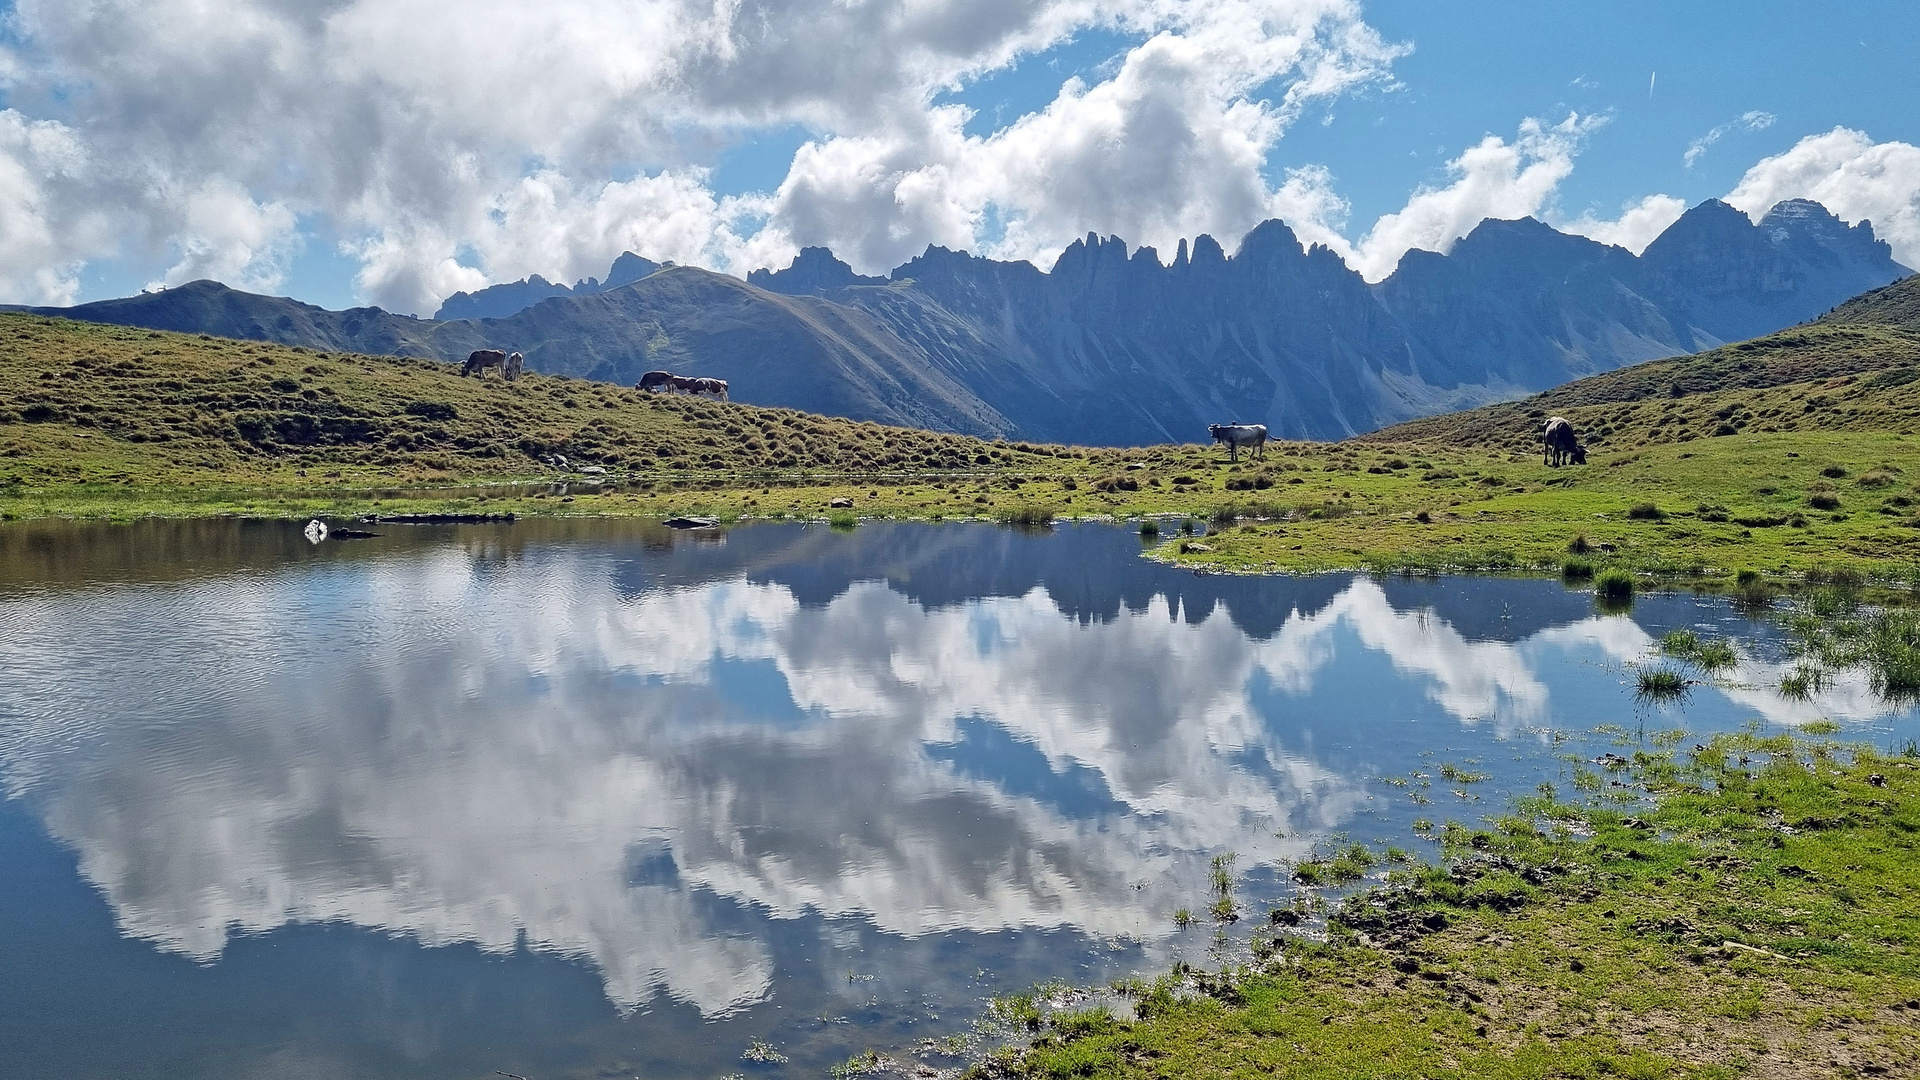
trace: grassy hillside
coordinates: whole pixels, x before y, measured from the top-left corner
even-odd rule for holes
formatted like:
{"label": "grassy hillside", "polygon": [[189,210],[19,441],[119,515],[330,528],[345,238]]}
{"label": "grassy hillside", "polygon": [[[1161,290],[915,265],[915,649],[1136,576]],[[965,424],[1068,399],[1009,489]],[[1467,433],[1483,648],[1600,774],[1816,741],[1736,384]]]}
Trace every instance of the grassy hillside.
{"label": "grassy hillside", "polygon": [[1920,275],[1914,275],[1864,293],[1840,305],[1817,321],[1833,325],[1879,325],[1920,329]]}
{"label": "grassy hillside", "polygon": [[1537,453],[1543,419],[1556,414],[1572,420],[1592,450],[1617,451],[1728,436],[1811,431],[1885,432],[1912,435],[1920,424],[1920,274],[1855,298],[1814,323],[1701,353],[1641,364],[1576,381],[1523,400],[1404,423],[1363,437],[1377,443],[1422,443]]}
{"label": "grassy hillside", "polygon": [[0,318],[0,477],[16,486],[117,483],[145,486],[286,485],[300,480],[400,484],[549,475],[539,458],[559,452],[578,464],[716,478],[784,472],[963,469],[986,463],[1036,463],[1060,452],[991,445],[963,437],[678,396],[654,395],[603,383],[529,373],[516,382],[458,376],[455,366],[428,360],[348,354],[9,314]]}
{"label": "grassy hillside", "polygon": [[[1841,567],[1903,583],[1920,571],[1920,441],[1889,418],[1911,413],[1911,386],[1887,384],[1915,358],[1909,330],[1822,324],[1740,347],[1618,372],[1563,391],[1613,402],[1575,408],[1689,409],[1731,394],[1785,393],[1807,381],[1779,382],[1820,365],[1822,390],[1786,410],[1727,414],[1735,436],[1693,436],[1679,424],[1615,427],[1584,468],[1545,469],[1529,435],[1516,440],[1491,409],[1401,427],[1398,440],[1273,444],[1263,461],[1229,464],[1219,450],[1189,444],[1117,450],[1002,443],[743,405],[647,394],[607,384],[531,374],[516,382],[459,378],[450,364],[326,351],[0,314],[0,517],[264,516],[345,518],[402,512],[754,517],[1054,518],[1160,516],[1145,548],[1156,559],[1253,573],[1337,568],[1542,570],[1618,568],[1705,584],[1751,569],[1773,577]],[[1671,397],[1673,374],[1726,386],[1718,364],[1745,374],[1756,386]],[[541,461],[552,453],[608,469],[607,483],[584,484]]]}

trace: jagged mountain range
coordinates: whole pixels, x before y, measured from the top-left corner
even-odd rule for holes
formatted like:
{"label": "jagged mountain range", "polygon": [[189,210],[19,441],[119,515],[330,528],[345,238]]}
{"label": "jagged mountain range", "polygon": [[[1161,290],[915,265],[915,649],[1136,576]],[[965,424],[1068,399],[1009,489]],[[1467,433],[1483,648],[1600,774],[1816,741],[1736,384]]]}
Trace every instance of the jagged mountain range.
{"label": "jagged mountain range", "polygon": [[654,262],[628,251],[616,259],[604,280],[589,278],[581,280],[571,287],[551,282],[536,274],[520,281],[494,285],[472,293],[456,292],[445,299],[433,318],[440,321],[453,320],[509,317],[543,300],[564,296],[585,296],[607,291],[629,284],[673,264]]}
{"label": "jagged mountain range", "polygon": [[789,268],[736,277],[623,256],[606,279],[565,287],[533,279],[450,298],[440,315],[480,312],[484,317],[421,320],[369,308],[338,312],[200,282],[158,293],[38,313],[326,348],[456,359],[479,347],[520,349],[533,369],[628,383],[655,367],[730,380],[735,400],[974,434],[1091,444],[1195,441],[1213,421],[1263,422],[1283,437],[1338,438],[1412,418],[1509,399],[1623,365],[1712,347],[1790,326],[1908,273],[1866,222],[1848,226],[1811,201],[1781,202],[1757,224],[1727,204],[1711,200],[1688,211],[1638,256],[1528,219],[1484,221],[1447,254],[1411,251],[1387,280],[1370,285],[1325,247],[1304,247],[1284,224],[1272,220],[1249,232],[1231,258],[1211,236],[1181,243],[1169,265],[1155,251],[1092,235],[1069,246],[1049,271],[933,247],[884,278],[859,276],[824,248],[806,248]]}

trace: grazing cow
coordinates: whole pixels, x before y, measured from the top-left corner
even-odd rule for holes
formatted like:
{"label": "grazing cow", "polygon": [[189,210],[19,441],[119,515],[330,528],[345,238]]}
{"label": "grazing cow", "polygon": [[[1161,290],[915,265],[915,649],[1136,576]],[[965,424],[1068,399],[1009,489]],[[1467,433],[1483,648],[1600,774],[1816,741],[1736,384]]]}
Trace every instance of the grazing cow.
{"label": "grazing cow", "polygon": [[656,391],[664,386],[671,389],[671,382],[677,377],[666,371],[656,370],[645,373],[637,384],[636,389],[644,391]]}
{"label": "grazing cow", "polygon": [[518,351],[509,354],[502,366],[502,376],[509,381],[517,379],[523,371],[524,363],[524,356]]}
{"label": "grazing cow", "polygon": [[694,381],[698,384],[695,393],[706,393],[714,395],[721,401],[728,401],[728,383],[724,380],[713,378],[699,378]]}
{"label": "grazing cow", "polygon": [[669,392],[678,393],[696,393],[699,389],[699,384],[704,380],[694,377],[683,377],[672,374],[667,381]]}
{"label": "grazing cow", "polygon": [[1242,445],[1251,447],[1253,456],[1264,457],[1264,445],[1269,436],[1267,426],[1239,424],[1225,425],[1209,425],[1208,431],[1214,441],[1227,443],[1230,453],[1230,460],[1237,461],[1238,450]]}
{"label": "grazing cow", "polygon": [[508,362],[508,354],[501,350],[477,350],[472,352],[462,366],[460,374],[465,376],[477,373],[484,378],[486,370],[490,368],[503,368]]}
{"label": "grazing cow", "polygon": [[1543,463],[1556,468],[1569,461],[1574,464],[1587,464],[1586,450],[1578,441],[1575,429],[1569,421],[1561,417],[1552,417],[1546,423],[1543,433],[1544,448]]}

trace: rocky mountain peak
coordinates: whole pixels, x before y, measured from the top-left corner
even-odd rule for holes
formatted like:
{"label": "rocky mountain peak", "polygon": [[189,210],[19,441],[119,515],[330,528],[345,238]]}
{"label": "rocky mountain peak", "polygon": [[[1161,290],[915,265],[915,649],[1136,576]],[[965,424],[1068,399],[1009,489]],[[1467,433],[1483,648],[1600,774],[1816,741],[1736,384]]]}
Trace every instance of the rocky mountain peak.
{"label": "rocky mountain peak", "polygon": [[889,279],[856,274],[850,265],[834,256],[828,248],[815,246],[803,248],[787,268],[779,271],[755,270],[748,275],[748,283],[775,292],[790,295],[822,295],[830,291],[856,285],[882,285]]}
{"label": "rocky mountain peak", "polygon": [[[373,311],[333,312],[206,283],[47,314],[343,349],[457,358],[480,346],[523,350],[532,369],[626,382],[654,367],[671,364],[734,380],[738,400],[979,433],[1108,445],[1191,439],[1221,419],[1261,422],[1290,437],[1339,437],[1432,412],[1486,403],[1621,365],[1756,336],[1815,317],[1847,298],[1906,275],[1864,222],[1850,227],[1813,202],[1782,202],[1757,223],[1730,205],[1714,200],[1692,208],[1641,255],[1557,231],[1532,218],[1483,222],[1445,254],[1412,250],[1389,279],[1370,286],[1325,245],[1306,248],[1284,223],[1266,222],[1244,235],[1231,259],[1211,235],[1180,241],[1168,267],[1155,250],[1094,233],[1070,243],[1050,271],[933,246],[883,279],[860,275],[824,247],[803,249],[786,269],[756,271],[751,282],[691,267],[667,270],[630,252],[616,261],[606,280],[565,287],[535,276],[468,296],[471,307],[519,305],[507,314],[429,323]],[[768,293],[804,294],[798,303]]]}

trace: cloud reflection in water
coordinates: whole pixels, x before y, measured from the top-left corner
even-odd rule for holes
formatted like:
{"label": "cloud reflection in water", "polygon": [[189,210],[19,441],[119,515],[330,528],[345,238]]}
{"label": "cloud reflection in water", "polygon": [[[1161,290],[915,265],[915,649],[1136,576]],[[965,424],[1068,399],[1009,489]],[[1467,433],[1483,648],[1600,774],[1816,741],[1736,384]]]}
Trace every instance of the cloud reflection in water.
{"label": "cloud reflection in water", "polygon": [[1297,697],[1341,676],[1336,654],[1343,629],[1449,716],[1513,731],[1552,714],[1542,651],[1571,651],[1613,662],[1645,657],[1653,640],[1628,618],[1586,618],[1511,642],[1470,640],[1430,612],[1395,610],[1380,586],[1362,578],[1261,641],[1245,633],[1222,605],[1192,618],[1164,594],[1104,620],[1068,617],[1044,587],[930,607],[879,581],[859,581],[820,604],[802,604],[788,585],[731,576],[634,591],[615,587],[625,560],[584,545],[501,561],[449,546],[389,559],[16,598],[4,605],[20,646],[0,682],[0,749],[10,793],[27,797],[110,903],[123,932],[206,962],[219,957],[231,933],[331,920],[504,952],[520,942],[594,963],[614,1004],[634,1009],[662,990],[712,1016],[765,998],[776,976],[766,943],[715,923],[699,891],[785,919],[849,914],[895,935],[1063,926],[1095,937],[1157,938],[1179,888],[1214,851],[1236,850],[1247,865],[1299,853],[1308,834],[1340,827],[1364,806],[1368,779],[1323,765],[1252,693],[1257,684]]}

